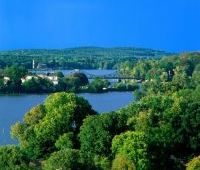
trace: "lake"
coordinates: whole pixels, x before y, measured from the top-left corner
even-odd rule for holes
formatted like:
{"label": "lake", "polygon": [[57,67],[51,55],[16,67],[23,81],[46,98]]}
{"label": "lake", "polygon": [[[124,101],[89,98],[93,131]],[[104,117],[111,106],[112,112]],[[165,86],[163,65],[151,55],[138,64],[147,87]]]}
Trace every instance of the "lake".
{"label": "lake", "polygon": [[[1,95],[0,98],[0,145],[9,144],[13,144],[17,142],[13,140],[10,137],[10,126],[16,122],[17,121],[22,121],[24,114],[34,106],[38,104],[43,102],[47,96],[48,95],[45,94],[41,95]],[[134,98],[132,92],[110,92],[106,93],[97,94],[87,93],[83,93],[78,95],[82,96],[89,101],[89,102],[92,106],[94,110],[98,111],[100,113],[106,112],[113,111],[125,106],[129,103],[134,100]]]}

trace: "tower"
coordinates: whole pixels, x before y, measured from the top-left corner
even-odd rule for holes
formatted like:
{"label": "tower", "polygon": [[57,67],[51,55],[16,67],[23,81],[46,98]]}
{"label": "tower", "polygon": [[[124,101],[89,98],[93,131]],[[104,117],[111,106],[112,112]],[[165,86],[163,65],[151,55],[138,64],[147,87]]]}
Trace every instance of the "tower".
{"label": "tower", "polygon": [[32,64],[32,69],[35,69],[35,61],[33,59]]}

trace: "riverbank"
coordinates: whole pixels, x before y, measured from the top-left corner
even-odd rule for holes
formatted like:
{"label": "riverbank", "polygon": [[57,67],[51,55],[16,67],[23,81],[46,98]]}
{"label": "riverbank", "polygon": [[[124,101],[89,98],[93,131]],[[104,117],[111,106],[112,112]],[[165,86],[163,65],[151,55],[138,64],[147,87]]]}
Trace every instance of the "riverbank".
{"label": "riverbank", "polygon": [[[0,79],[0,93],[5,94],[10,94],[17,93],[21,94],[25,93],[32,94],[39,94],[59,92],[72,92],[79,93],[83,92],[92,93],[99,93],[113,91],[133,91],[139,88],[136,82],[132,82],[127,83],[123,81],[119,80],[106,79],[104,74],[109,71],[110,75],[116,72],[114,69],[111,73],[111,70],[93,70],[93,74],[81,72],[80,71],[70,72],[66,75],[64,75],[64,70],[58,72],[42,74],[29,74],[27,69],[14,66],[10,66],[3,70]],[[92,75],[93,79],[92,80],[87,77]]]}
{"label": "riverbank", "polygon": [[[73,86],[69,89],[65,90],[60,90],[59,87],[55,86],[47,89],[46,87],[43,91],[43,89],[37,88],[37,90],[33,88],[36,88],[34,87],[28,87],[30,88],[28,91],[26,87],[22,88],[20,92],[6,91],[7,90],[0,91],[0,95],[14,95],[33,94],[49,94],[59,92],[64,92],[81,93],[94,93],[99,94],[99,93],[118,92],[126,92],[138,90],[140,87],[140,83],[136,83],[132,84],[128,83],[117,83],[110,85],[110,83],[108,82],[98,82],[96,83],[95,82],[88,84],[89,85],[79,87]],[[107,81],[105,80],[100,80],[103,81]]]}

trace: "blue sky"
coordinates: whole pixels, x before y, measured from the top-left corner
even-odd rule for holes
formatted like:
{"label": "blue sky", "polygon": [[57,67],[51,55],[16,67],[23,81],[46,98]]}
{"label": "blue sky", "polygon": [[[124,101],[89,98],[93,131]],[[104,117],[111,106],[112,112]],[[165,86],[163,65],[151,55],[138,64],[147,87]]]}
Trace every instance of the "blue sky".
{"label": "blue sky", "polygon": [[61,48],[85,46],[115,47],[120,46],[141,47],[159,49],[173,52],[194,51],[200,50],[200,0],[0,0],[0,50],[34,48]]}

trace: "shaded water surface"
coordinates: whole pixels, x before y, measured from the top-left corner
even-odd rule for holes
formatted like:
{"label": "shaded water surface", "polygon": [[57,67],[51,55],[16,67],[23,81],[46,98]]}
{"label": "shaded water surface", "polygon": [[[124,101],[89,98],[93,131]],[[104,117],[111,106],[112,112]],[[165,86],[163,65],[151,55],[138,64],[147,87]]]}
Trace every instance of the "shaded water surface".
{"label": "shaded water surface", "polygon": [[[38,104],[43,102],[47,96],[48,95],[45,94],[41,95],[14,95],[16,96],[10,95],[1,95],[0,98],[0,145],[16,143],[16,141],[12,140],[10,137],[10,126],[16,122],[18,121],[22,121],[23,119],[24,114],[34,106]],[[132,92],[110,92],[106,93],[99,94],[83,93],[78,95],[85,97],[83,98],[87,99],[94,109],[100,113],[105,112],[113,111],[125,106],[133,100],[133,97]]]}

